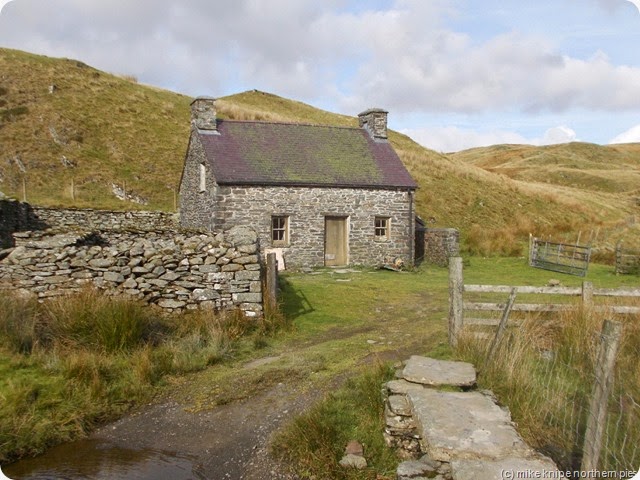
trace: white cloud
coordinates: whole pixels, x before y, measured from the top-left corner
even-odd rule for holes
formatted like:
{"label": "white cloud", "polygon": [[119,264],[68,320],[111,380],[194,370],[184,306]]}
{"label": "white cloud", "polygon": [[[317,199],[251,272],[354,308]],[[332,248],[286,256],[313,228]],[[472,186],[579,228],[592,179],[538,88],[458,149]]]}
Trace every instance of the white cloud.
{"label": "white cloud", "polygon": [[402,130],[403,133],[409,136],[422,145],[434,150],[444,153],[499,144],[517,144],[546,145],[571,142],[577,140],[576,132],[569,127],[561,125],[547,129],[542,137],[528,138],[516,132],[504,130],[481,131],[456,127],[455,126]]}
{"label": "white cloud", "polygon": [[640,13],[640,0],[627,0],[631,3],[637,8]]}
{"label": "white cloud", "polygon": [[572,142],[577,140],[576,132],[572,129],[566,126],[557,126],[547,130],[541,140],[538,142],[534,140],[534,144],[545,145],[564,143]]}
{"label": "white cloud", "polygon": [[[600,49],[597,33],[593,45],[579,53],[566,51],[560,31],[564,15],[568,25],[578,12],[581,46],[591,27],[613,31],[625,8],[634,8],[623,0],[541,0],[527,4],[526,12],[498,0],[393,0],[366,3],[355,0],[236,0],[232,2],[217,0],[137,0],[15,0],[0,16],[0,45],[58,57],[64,56],[78,59],[109,72],[135,75],[139,80],[192,95],[203,94],[217,96],[255,88],[351,114],[372,106],[388,108],[393,115],[414,112],[424,114],[479,114],[492,122],[468,130],[445,126],[429,137],[441,151],[490,142],[546,142],[575,139],[575,132],[552,129],[537,139],[509,131],[513,125],[499,116],[554,117],[537,125],[579,124],[576,118],[585,112],[618,118],[640,109],[637,87],[640,83],[640,63],[634,59],[622,63],[604,46]],[[558,116],[557,112],[576,113],[573,119]],[[590,23],[594,10],[599,13],[598,24]],[[548,28],[544,22],[552,17],[554,24]],[[636,27],[626,35],[637,35]],[[614,134],[600,132],[606,139]],[[540,28],[527,28],[530,22]]]}
{"label": "white cloud", "polygon": [[0,12],[2,12],[2,10],[6,4],[10,3],[13,0],[0,0]]}
{"label": "white cloud", "polygon": [[640,142],[640,125],[637,125],[618,135],[609,142],[610,144],[627,143],[636,143]]}
{"label": "white cloud", "polygon": [[531,143],[526,138],[514,132],[497,130],[486,132],[481,132],[474,130],[461,128],[453,126],[443,127],[416,129],[406,129],[401,132],[406,134],[425,147],[444,153],[458,151],[476,147],[487,146],[498,144],[520,144]]}
{"label": "white cloud", "polygon": [[[310,100],[331,96],[340,103],[342,112],[352,112],[375,104],[399,111],[441,111],[476,112],[488,109],[500,111],[508,106],[527,111],[563,111],[576,107],[622,110],[640,107],[640,97],[636,93],[640,78],[640,68],[613,65],[603,53],[586,60],[563,55],[551,41],[540,36],[507,31],[480,42],[446,23],[457,14],[451,1],[396,0],[387,10],[361,10],[356,13],[338,9],[343,1],[319,2],[312,0],[240,0],[233,2],[142,0],[133,3],[126,0],[22,0],[14,5],[11,19],[0,19],[0,43],[52,55],[74,57],[116,73],[130,73],[149,83],[168,81],[169,86],[194,94],[201,93],[220,94],[213,89],[232,89],[234,85],[268,90],[296,98]],[[194,91],[209,84],[208,92]],[[341,81],[337,99],[335,83]]]}

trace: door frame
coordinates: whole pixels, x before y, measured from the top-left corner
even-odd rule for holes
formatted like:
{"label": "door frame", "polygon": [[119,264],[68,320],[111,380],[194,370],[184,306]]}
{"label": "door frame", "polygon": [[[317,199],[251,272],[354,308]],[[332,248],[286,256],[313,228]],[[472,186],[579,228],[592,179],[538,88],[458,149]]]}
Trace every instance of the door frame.
{"label": "door frame", "polygon": [[[324,221],[324,235],[323,250],[324,266],[345,266],[349,264],[349,248],[350,226],[350,219],[349,215],[329,214],[323,215]],[[327,219],[336,220],[340,220],[344,222],[344,232],[342,242],[343,240],[344,254],[345,258],[343,264],[337,265],[327,265]]]}

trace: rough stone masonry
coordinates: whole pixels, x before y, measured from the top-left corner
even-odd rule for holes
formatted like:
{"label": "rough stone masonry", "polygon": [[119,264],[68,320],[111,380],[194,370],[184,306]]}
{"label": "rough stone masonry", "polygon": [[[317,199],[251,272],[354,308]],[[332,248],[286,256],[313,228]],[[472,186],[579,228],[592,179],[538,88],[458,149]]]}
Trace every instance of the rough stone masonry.
{"label": "rough stone masonry", "polygon": [[417,480],[431,478],[438,480],[494,480],[504,478],[519,478],[517,474],[531,474],[528,478],[560,478],[559,472],[552,460],[537,452],[527,445],[517,432],[508,411],[498,405],[490,392],[470,391],[476,385],[476,373],[473,365],[463,362],[445,361],[412,355],[395,379],[387,383],[383,392],[386,402],[385,414],[386,426],[384,437],[387,445],[400,448],[400,454],[407,460],[399,465],[396,480]]}
{"label": "rough stone masonry", "polygon": [[1,251],[5,257],[0,263],[0,289],[32,292],[42,299],[78,291],[86,285],[93,285],[111,294],[122,294],[137,298],[171,311],[203,307],[215,309],[240,308],[250,317],[262,313],[262,285],[256,232],[249,227],[236,227],[223,233],[211,234],[178,233],[169,231],[147,232],[105,231],[53,233],[46,231],[13,233],[16,247]]}

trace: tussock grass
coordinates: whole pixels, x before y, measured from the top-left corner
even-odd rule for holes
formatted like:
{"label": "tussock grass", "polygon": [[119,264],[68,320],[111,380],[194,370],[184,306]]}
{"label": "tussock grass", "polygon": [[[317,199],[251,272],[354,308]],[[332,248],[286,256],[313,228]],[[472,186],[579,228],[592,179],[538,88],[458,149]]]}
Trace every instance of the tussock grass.
{"label": "tussock grass", "polygon": [[141,303],[118,297],[106,297],[94,289],[85,289],[70,301],[68,297],[61,297],[43,305],[45,318],[38,333],[38,341],[46,343],[53,342],[71,347],[82,347],[106,353],[127,352],[146,342],[151,336],[154,325],[160,325],[153,312]]}
{"label": "tussock grass", "polygon": [[[457,351],[460,358],[473,362],[479,369],[479,387],[493,389],[501,402],[509,407],[521,433],[535,447],[550,455],[564,469],[577,469],[580,465],[589,404],[595,377],[594,371],[603,319],[613,316],[577,307],[569,312],[552,316],[533,315],[526,318],[520,328],[511,330],[490,362],[486,362],[487,341],[478,341],[469,330],[461,339]],[[624,327],[623,340],[617,357],[614,390],[610,399],[604,448],[600,461],[601,470],[635,470],[640,460],[640,451],[637,446],[640,442],[640,374],[637,367],[640,360],[640,319],[638,315],[622,317]]]}
{"label": "tussock grass", "polygon": [[[384,427],[384,406],[381,391],[383,383],[393,378],[393,369],[384,365],[380,365],[375,369],[368,371],[346,381],[345,385],[318,403],[307,412],[298,417],[276,436],[272,444],[272,451],[274,455],[293,467],[296,473],[303,478],[322,478],[342,480],[394,478],[398,460],[393,450],[386,447],[382,435]],[[339,465],[346,445],[350,440],[358,440],[364,447],[364,453],[369,465],[365,470],[346,469]]]}
{"label": "tussock grass", "polygon": [[[162,316],[158,310],[129,299],[105,296],[88,288],[72,296],[65,296],[42,304],[31,298],[3,295],[0,299],[0,461],[4,463],[24,456],[36,454],[52,445],[82,436],[97,425],[115,418],[135,404],[149,399],[165,376],[197,371],[232,357],[238,342],[246,335],[255,334],[263,338],[266,334],[258,330],[257,322],[244,316],[239,310],[216,314],[210,311],[195,311],[172,317]],[[269,333],[276,332],[274,323]]]}

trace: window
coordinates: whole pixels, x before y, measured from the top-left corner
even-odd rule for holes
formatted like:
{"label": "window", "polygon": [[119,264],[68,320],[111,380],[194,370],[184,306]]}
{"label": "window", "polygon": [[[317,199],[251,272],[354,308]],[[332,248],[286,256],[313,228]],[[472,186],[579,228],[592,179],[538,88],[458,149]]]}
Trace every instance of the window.
{"label": "window", "polygon": [[389,239],[390,227],[390,218],[386,217],[375,217],[374,229],[375,235],[375,239],[379,241],[385,241]]}
{"label": "window", "polygon": [[288,225],[289,227],[289,217],[285,216],[271,216],[271,234],[272,244],[277,245],[281,245],[288,244],[289,238]]}
{"label": "window", "polygon": [[201,165],[200,163],[200,167],[199,174],[200,172],[199,183],[199,191],[202,192],[206,191],[206,167],[204,163],[202,163]]}

